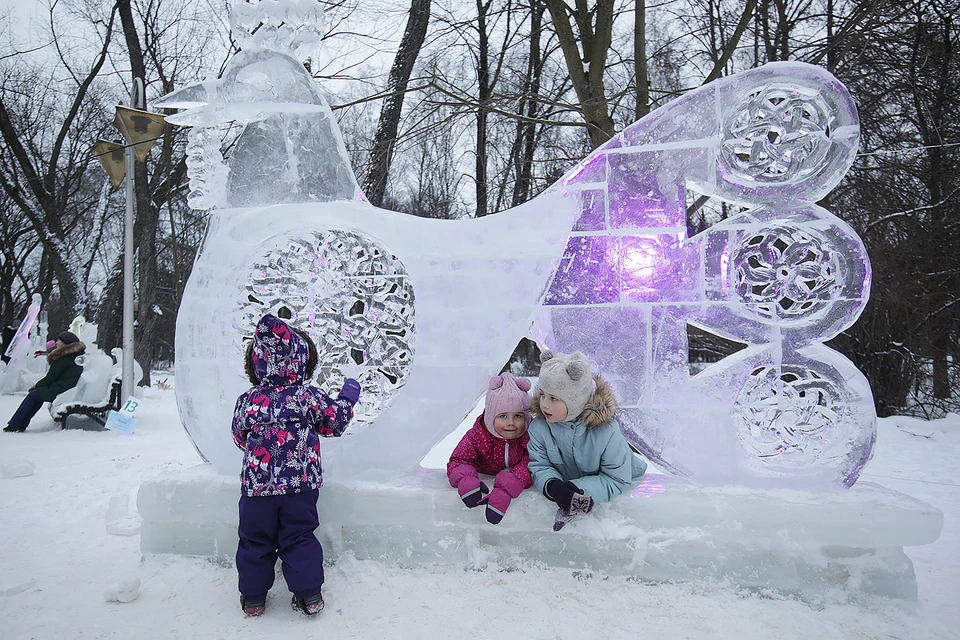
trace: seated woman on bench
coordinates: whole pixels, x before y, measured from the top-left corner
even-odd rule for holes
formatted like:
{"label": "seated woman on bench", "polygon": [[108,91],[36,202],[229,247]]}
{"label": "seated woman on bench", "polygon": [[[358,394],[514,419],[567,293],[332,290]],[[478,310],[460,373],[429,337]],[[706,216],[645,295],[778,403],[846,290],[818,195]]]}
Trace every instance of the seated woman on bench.
{"label": "seated woman on bench", "polygon": [[83,371],[83,367],[77,363],[77,358],[85,353],[85,344],[74,334],[65,330],[57,338],[54,347],[46,357],[50,366],[48,373],[31,388],[3,431],[8,432],[23,432],[44,403],[51,402],[60,394],[76,386]]}

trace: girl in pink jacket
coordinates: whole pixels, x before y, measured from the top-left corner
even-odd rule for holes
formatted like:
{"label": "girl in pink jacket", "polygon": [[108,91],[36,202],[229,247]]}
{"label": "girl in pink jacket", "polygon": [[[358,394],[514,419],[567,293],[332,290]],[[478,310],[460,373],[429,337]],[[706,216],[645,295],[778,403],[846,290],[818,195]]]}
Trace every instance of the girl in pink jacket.
{"label": "girl in pink jacket", "polygon": [[[530,398],[531,381],[506,373],[491,378],[486,396],[484,410],[453,451],[447,466],[447,473],[451,485],[457,488],[460,496],[466,506],[470,508],[486,504],[486,520],[497,525],[502,519],[512,499],[518,497],[521,492],[533,484],[528,467],[529,457],[527,452]],[[494,486],[492,493],[479,477],[479,473],[495,475]]]}

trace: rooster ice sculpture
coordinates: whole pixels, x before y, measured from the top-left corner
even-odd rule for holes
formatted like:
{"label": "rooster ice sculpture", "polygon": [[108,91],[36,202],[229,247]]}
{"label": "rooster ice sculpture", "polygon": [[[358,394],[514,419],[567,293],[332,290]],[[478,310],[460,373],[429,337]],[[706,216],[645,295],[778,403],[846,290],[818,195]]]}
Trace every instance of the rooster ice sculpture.
{"label": "rooster ice sculpture", "polygon": [[[583,350],[614,385],[621,403],[620,423],[635,446],[669,470],[706,482],[774,483],[815,488],[853,484],[872,447],[875,417],[869,387],[851,362],[821,344],[854,322],[868,298],[870,269],[862,243],[846,224],[813,203],[834,188],[852,161],[858,138],[856,111],[845,88],[823,70],[797,63],[777,63],[716,81],[652,113],[591,154],[547,192],[521,207],[476,220],[428,220],[377,208],[365,202],[356,184],[336,122],[313,80],[290,53],[306,32],[288,27],[297,20],[265,14],[233,17],[240,34],[246,19],[265,24],[230,62],[221,79],[186,87],[164,97],[154,106],[185,109],[168,121],[191,126],[188,154],[193,206],[213,209],[208,234],[188,283],[177,321],[177,397],[183,423],[200,453],[222,473],[235,474],[241,461],[228,432],[233,402],[247,386],[242,371],[243,340],[261,314],[285,307],[318,344],[322,382],[335,390],[346,376],[359,378],[364,390],[353,434],[324,444],[325,468],[342,479],[385,480],[409,473],[437,441],[457,425],[536,317],[539,341],[555,350]],[[687,323],[748,345],[694,377],[687,365]],[[738,204],[745,210],[693,237],[687,237],[688,193]],[[219,154],[220,128],[230,122],[244,127],[227,161]],[[296,10],[311,3],[287,3]]]}

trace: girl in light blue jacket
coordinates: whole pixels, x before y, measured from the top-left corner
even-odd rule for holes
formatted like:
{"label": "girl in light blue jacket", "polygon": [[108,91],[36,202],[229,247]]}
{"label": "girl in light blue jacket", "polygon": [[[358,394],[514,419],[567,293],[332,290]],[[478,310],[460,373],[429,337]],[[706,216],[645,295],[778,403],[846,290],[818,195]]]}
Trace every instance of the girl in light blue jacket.
{"label": "girl in light blue jacket", "polygon": [[616,399],[610,386],[599,376],[593,376],[585,356],[578,352],[570,355],[556,354],[546,351],[541,356],[542,365],[538,385],[531,399],[531,410],[535,417],[529,428],[529,468],[535,487],[559,506],[553,529],[558,532],[574,515],[590,512],[596,502],[606,502],[618,496],[635,480],[645,474],[646,464],[633,454],[615,419]]}

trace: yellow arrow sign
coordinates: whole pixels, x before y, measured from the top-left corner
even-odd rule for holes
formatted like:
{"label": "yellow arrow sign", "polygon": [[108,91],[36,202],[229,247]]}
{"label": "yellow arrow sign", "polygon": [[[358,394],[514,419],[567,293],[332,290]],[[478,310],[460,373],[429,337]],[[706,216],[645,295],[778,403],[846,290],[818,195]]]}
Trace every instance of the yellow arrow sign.
{"label": "yellow arrow sign", "polygon": [[162,115],[117,105],[114,125],[123,135],[129,144],[133,145],[137,161],[144,162],[153,142],[162,135],[165,125],[165,119]]}
{"label": "yellow arrow sign", "polygon": [[122,183],[125,176],[125,146],[100,139],[93,149],[92,154],[97,157],[107,172],[110,178],[114,188],[118,188]]}

